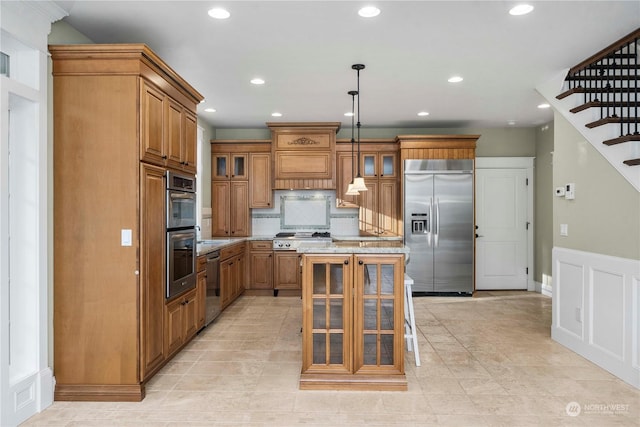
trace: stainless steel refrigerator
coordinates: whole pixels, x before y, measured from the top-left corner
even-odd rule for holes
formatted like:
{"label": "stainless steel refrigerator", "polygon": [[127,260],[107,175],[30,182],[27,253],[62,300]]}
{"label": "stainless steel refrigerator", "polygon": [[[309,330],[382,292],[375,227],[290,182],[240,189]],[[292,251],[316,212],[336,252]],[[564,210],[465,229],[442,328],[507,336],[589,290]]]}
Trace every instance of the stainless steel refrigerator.
{"label": "stainless steel refrigerator", "polygon": [[404,160],[404,240],[410,251],[406,272],[414,281],[413,290],[414,294],[471,294],[473,290],[474,266],[474,211],[473,160]]}

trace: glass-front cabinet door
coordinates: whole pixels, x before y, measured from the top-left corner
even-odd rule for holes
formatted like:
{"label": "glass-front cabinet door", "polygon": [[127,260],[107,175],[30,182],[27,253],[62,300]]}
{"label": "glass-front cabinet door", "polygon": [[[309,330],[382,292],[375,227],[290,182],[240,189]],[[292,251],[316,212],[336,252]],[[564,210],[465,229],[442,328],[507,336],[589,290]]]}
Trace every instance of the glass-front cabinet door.
{"label": "glass-front cabinet door", "polygon": [[403,297],[404,287],[403,258],[396,256],[374,255],[356,255],[355,260],[354,311],[354,373],[359,374],[404,373],[403,333],[404,327]]}
{"label": "glass-front cabinet door", "polygon": [[211,179],[214,180],[248,180],[248,168],[247,153],[235,154],[221,153],[223,154],[212,154],[212,170]]}
{"label": "glass-front cabinet door", "polygon": [[352,369],[351,345],[352,337],[351,315],[352,311],[352,259],[351,255],[305,255],[303,270],[303,286],[303,373],[329,373],[342,374],[351,373]]}
{"label": "glass-front cabinet door", "polygon": [[212,165],[211,180],[228,180],[230,175],[229,154],[212,154]]}
{"label": "glass-front cabinet door", "polygon": [[379,152],[377,153],[363,153],[361,156],[361,172],[364,178],[393,178],[397,176],[397,156],[395,152]]}

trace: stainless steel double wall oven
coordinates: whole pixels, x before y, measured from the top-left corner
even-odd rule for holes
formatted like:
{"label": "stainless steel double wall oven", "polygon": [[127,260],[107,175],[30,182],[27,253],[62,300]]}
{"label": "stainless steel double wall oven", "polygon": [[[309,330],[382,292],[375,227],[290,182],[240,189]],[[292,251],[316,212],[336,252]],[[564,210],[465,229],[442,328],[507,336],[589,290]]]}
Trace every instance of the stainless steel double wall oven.
{"label": "stainless steel double wall oven", "polygon": [[178,174],[169,170],[167,174],[166,209],[166,225],[167,235],[166,239],[167,257],[167,273],[166,298],[170,299],[196,286],[197,273],[196,268],[196,196],[195,177]]}

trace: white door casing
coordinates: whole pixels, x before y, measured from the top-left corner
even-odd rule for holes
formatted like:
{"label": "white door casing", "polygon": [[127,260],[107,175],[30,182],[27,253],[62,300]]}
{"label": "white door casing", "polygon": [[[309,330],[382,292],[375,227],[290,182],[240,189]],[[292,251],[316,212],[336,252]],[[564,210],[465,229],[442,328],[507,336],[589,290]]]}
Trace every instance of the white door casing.
{"label": "white door casing", "polygon": [[533,170],[533,158],[477,158],[476,163],[476,232],[478,236],[476,240],[476,290],[505,290],[510,289],[533,290],[533,282],[530,278],[533,272],[533,213],[533,184],[532,180]]}

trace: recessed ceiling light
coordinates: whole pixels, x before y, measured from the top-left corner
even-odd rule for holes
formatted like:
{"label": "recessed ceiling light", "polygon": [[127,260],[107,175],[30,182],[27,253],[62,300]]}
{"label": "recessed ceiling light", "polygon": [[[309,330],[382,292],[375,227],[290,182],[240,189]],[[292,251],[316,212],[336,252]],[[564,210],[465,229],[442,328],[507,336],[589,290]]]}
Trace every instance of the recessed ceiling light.
{"label": "recessed ceiling light", "polygon": [[509,120],[508,123],[508,125],[512,126],[516,124],[515,120]]}
{"label": "recessed ceiling light", "polygon": [[211,113],[213,113],[217,111],[213,108],[207,108],[203,111]]}
{"label": "recessed ceiling light", "polygon": [[354,113],[352,112],[347,112],[343,114],[345,115],[344,116],[350,117],[354,116]]}
{"label": "recessed ceiling light", "polygon": [[368,6],[361,8],[358,12],[358,14],[362,17],[368,18],[378,16],[380,13],[380,9],[374,6]]}
{"label": "recessed ceiling light", "polygon": [[255,85],[261,85],[265,83],[265,80],[264,80],[260,78],[252,78],[250,82]]}
{"label": "recessed ceiling light", "polygon": [[534,7],[530,5],[526,4],[520,4],[510,9],[509,12],[510,15],[518,16],[527,14],[533,11]]}
{"label": "recessed ceiling light", "polygon": [[208,11],[208,15],[213,18],[218,19],[226,19],[230,17],[230,13],[226,10],[222,8],[213,8]]}
{"label": "recessed ceiling light", "polygon": [[428,116],[429,114],[429,113],[425,111],[422,111],[416,114],[419,116]]}
{"label": "recessed ceiling light", "polygon": [[453,83],[458,83],[463,81],[463,78],[459,76],[453,76],[448,79],[448,82]]}
{"label": "recessed ceiling light", "polygon": [[539,109],[543,109],[550,108],[550,104],[546,103],[543,103],[539,105],[538,106]]}
{"label": "recessed ceiling light", "polygon": [[283,114],[278,112],[275,112],[271,114],[271,116],[276,117],[282,117]]}

